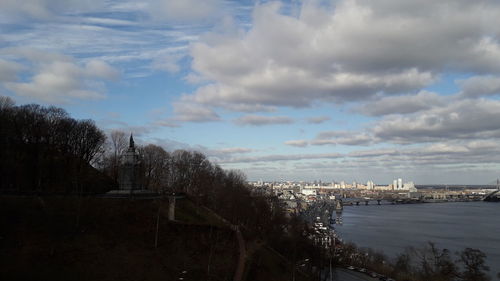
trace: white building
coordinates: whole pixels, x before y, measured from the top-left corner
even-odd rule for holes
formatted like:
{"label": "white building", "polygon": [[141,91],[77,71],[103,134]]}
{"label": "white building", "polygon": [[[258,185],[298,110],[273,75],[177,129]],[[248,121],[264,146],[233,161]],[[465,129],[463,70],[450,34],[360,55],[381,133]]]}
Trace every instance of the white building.
{"label": "white building", "polygon": [[410,181],[410,182],[405,183],[404,182],[403,189],[408,190],[411,188],[415,188],[415,187],[414,183]]}
{"label": "white building", "polygon": [[410,181],[410,182],[405,183],[403,187],[404,190],[408,190],[410,192],[416,192],[418,191],[415,187],[414,183]]}
{"label": "white building", "polygon": [[302,194],[307,195],[305,196],[313,195],[311,196],[316,196],[317,194],[317,190],[315,189],[302,189]]}
{"label": "white building", "polygon": [[368,190],[372,190],[376,187],[375,186],[373,181],[368,181],[367,184],[367,188]]}

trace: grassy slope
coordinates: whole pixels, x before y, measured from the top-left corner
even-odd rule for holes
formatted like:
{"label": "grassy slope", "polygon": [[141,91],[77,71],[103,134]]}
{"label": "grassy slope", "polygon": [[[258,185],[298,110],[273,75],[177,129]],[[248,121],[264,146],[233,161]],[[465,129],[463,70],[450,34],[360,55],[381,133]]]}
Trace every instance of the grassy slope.
{"label": "grassy slope", "polygon": [[[284,281],[293,280],[292,268],[289,262],[285,260],[266,247],[261,247],[252,257],[249,263],[249,267],[246,273],[246,280],[282,280]],[[306,275],[300,270],[295,270],[295,281],[302,281],[311,280],[311,276]]]}
{"label": "grassy slope", "polygon": [[[197,207],[189,200],[177,200],[176,213],[177,223],[167,222],[168,201],[64,197],[26,197],[0,196],[0,280],[179,280],[180,276],[187,280],[232,280],[238,255],[238,245],[233,231],[228,228],[216,217]],[[291,275],[289,263],[264,247],[259,249],[247,263],[246,280],[290,280]],[[160,223],[158,248],[154,248],[157,216],[160,205]],[[296,280],[306,280],[305,276],[297,273]]]}
{"label": "grassy slope", "polygon": [[237,245],[232,230],[207,224],[214,219],[197,213],[189,201],[178,203],[178,216],[193,224],[169,223],[165,218],[168,202],[162,201],[162,216],[160,223],[159,248],[154,247],[157,214],[160,201],[146,200],[134,200],[65,197],[40,199],[30,198],[0,197],[0,280],[177,280],[182,271],[187,270],[186,280],[205,280],[208,272],[208,262],[210,258],[210,280],[231,280],[234,270],[237,254]]}

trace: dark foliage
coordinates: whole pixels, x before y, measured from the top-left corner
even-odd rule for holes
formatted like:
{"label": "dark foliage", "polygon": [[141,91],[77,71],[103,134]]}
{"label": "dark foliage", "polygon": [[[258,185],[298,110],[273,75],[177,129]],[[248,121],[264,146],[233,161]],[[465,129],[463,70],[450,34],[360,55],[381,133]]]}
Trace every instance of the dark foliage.
{"label": "dark foliage", "polygon": [[487,281],[491,279],[485,274],[485,271],[489,271],[489,267],[485,265],[486,254],[477,249],[467,248],[460,253],[459,254],[459,258],[458,262],[463,265],[463,271],[459,275],[463,281]]}
{"label": "dark foliage", "polygon": [[4,191],[48,193],[102,192],[113,187],[113,183],[109,181],[91,166],[94,159],[101,152],[106,136],[98,129],[92,120],[76,120],[70,117],[63,109],[55,107],[45,107],[34,104],[19,106],[14,106],[12,102],[1,102],[0,112],[0,190]]}
{"label": "dark foliage", "polygon": [[[344,260],[344,264],[366,268],[402,281],[488,281],[492,279],[486,273],[490,270],[485,264],[486,256],[483,252],[477,249],[467,248],[460,252],[455,253],[456,260],[453,260],[450,252],[446,249],[440,249],[433,242],[428,242],[424,247],[418,248],[409,248],[403,253],[397,255],[393,261],[390,260],[379,253],[375,253],[371,250],[359,249],[353,244],[345,244],[342,248],[342,252]],[[364,256],[369,258],[365,260],[361,259]]]}

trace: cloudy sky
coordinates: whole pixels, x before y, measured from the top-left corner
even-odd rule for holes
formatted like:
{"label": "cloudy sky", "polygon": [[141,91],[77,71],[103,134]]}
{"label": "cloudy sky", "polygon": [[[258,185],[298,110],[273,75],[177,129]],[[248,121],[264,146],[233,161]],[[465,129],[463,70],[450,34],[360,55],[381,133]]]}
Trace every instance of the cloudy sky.
{"label": "cloudy sky", "polygon": [[74,118],[90,118],[107,131],[116,129],[134,133],[141,143],[153,143],[164,146],[167,150],[194,149],[201,151],[225,168],[243,170],[250,180],[325,180],[389,183],[398,177],[418,183],[492,183],[500,174],[500,2],[495,0],[384,0],[280,1],[192,0],[1,0],[0,5],[0,94],[14,99],[17,104],[34,103],[64,107]]}

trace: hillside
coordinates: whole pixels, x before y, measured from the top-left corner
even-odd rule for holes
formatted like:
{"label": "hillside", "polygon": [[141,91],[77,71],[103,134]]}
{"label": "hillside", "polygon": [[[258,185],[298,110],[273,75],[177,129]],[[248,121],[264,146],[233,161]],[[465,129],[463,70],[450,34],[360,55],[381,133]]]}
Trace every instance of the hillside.
{"label": "hillside", "polygon": [[193,280],[200,280],[206,276],[210,257],[210,275],[212,280],[228,280],[232,278],[237,254],[236,240],[232,231],[215,225],[205,224],[209,219],[194,212],[188,201],[179,204],[178,217],[195,224],[168,223],[164,215],[160,220],[158,249],[154,248],[155,242],[156,218],[159,205],[164,203],[166,212],[167,203],[162,201],[92,198],[79,199],[74,197],[26,198],[2,197],[0,201],[1,214],[0,219],[0,279],[7,280],[177,280],[177,275],[186,270],[186,276]]}
{"label": "hillside", "polygon": [[[125,199],[62,197],[24,197],[2,196],[0,202],[0,280],[178,280],[182,276],[186,280],[232,280],[238,256],[238,245],[234,232],[214,216],[201,212],[189,199],[178,200],[176,211],[177,222],[167,222],[168,200],[135,200]],[[266,251],[262,258],[258,257],[252,268],[246,267],[246,276],[253,280],[288,280],[290,275],[285,261]],[[158,243],[158,248],[155,248],[155,239],[157,215],[161,204]],[[272,264],[266,265],[267,260]]]}

